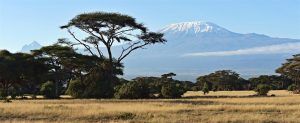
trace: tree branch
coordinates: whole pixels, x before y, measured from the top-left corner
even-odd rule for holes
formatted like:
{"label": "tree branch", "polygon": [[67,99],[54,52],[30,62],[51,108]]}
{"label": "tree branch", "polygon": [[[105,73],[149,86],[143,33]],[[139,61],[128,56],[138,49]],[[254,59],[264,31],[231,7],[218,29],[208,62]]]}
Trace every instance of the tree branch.
{"label": "tree branch", "polygon": [[77,41],[85,47],[91,54],[91,55],[95,56],[95,55],[91,50],[90,46],[84,43],[77,38],[76,37],[74,34],[74,33],[71,32],[70,29],[67,29],[69,34]]}
{"label": "tree branch", "polygon": [[119,63],[132,52],[137,49],[142,48],[150,43],[144,42],[146,43],[137,46],[133,46],[139,44],[140,42],[141,41],[137,42],[136,42],[131,45],[125,49],[124,48],[121,54],[118,59],[118,63]]}

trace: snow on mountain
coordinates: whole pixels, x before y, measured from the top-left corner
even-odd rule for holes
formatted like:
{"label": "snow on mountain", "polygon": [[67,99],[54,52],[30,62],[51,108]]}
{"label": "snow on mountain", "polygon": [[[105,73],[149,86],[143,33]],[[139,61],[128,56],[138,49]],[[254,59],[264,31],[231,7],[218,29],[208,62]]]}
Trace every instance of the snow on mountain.
{"label": "snow on mountain", "polygon": [[31,50],[38,49],[42,47],[43,46],[36,41],[33,41],[32,43],[24,45],[21,50],[21,52],[29,53]]}
{"label": "snow on mountain", "polygon": [[213,33],[211,32],[218,33],[226,33],[231,32],[215,24],[210,22],[200,21],[195,21],[193,22],[183,22],[179,23],[171,24],[165,27],[161,30],[158,32],[167,33],[175,33],[179,32],[181,33],[183,32],[188,33],[192,33],[196,34],[199,33],[208,32]]}

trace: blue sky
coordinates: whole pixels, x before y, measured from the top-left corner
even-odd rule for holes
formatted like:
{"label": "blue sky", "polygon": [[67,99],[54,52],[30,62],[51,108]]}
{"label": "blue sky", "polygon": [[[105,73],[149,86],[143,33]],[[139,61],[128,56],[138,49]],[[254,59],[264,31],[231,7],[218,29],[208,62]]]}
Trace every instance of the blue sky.
{"label": "blue sky", "polygon": [[11,51],[16,51],[20,50],[22,46],[36,40],[43,45],[47,45],[55,42],[58,38],[69,37],[65,30],[59,29],[59,26],[66,24],[68,21],[76,15],[85,12],[99,11],[116,12],[130,15],[138,19],[137,21],[142,22],[148,26],[151,30],[155,31],[168,24],[177,22],[202,20],[212,22],[234,32],[245,33],[254,33],[265,34],[274,37],[295,38],[300,40],[300,0],[105,0],[107,1],[101,0],[0,0],[0,49],[7,49]]}

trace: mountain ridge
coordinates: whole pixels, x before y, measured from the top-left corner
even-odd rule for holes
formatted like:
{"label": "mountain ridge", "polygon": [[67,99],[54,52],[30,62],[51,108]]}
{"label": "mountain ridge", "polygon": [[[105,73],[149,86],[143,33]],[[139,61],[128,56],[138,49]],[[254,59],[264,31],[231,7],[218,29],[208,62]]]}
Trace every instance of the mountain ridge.
{"label": "mountain ridge", "polygon": [[43,46],[36,41],[34,41],[29,44],[25,44],[20,51],[21,52],[29,53],[31,50],[38,49],[42,47]]}

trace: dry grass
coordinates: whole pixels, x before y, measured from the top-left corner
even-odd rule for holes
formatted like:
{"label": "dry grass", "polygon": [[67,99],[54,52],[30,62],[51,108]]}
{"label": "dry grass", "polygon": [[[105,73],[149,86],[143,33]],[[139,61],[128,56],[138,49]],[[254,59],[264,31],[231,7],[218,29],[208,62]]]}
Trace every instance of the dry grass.
{"label": "dry grass", "polygon": [[231,92],[212,92],[204,97],[200,92],[189,92],[185,94],[183,99],[160,99],[138,100],[121,100],[107,99],[103,100],[89,99],[80,100],[76,99],[48,100],[15,100],[11,103],[0,103],[0,122],[211,122],[251,122],[255,123],[260,122],[300,122],[300,95],[295,95],[291,94],[286,91],[271,91],[270,94],[275,94],[275,97],[246,97],[254,93],[250,91],[235,91]]}

